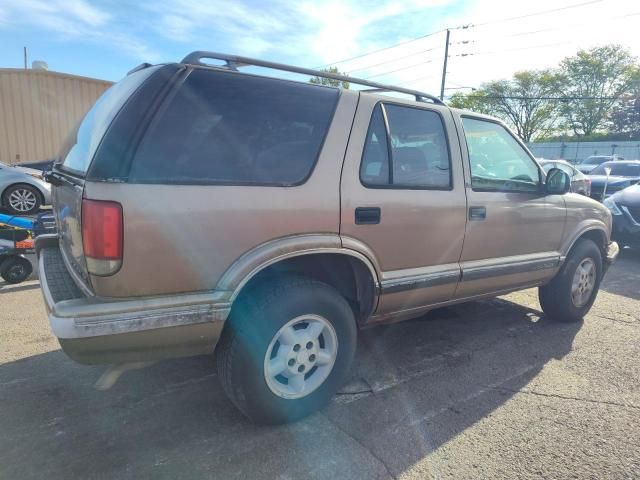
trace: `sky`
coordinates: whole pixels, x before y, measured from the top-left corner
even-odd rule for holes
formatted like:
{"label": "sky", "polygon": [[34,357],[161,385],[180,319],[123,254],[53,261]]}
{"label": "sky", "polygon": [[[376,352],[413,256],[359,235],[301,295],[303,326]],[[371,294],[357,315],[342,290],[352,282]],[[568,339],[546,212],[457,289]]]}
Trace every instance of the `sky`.
{"label": "sky", "polygon": [[156,63],[178,61],[192,50],[208,50],[254,57],[312,68],[333,65],[350,75],[439,94],[445,43],[445,29],[451,28],[446,93],[478,87],[482,82],[508,77],[518,70],[550,68],[579,50],[609,43],[619,43],[640,57],[640,37],[636,30],[640,20],[640,3],[629,0],[539,0],[533,2],[506,0],[346,0],[342,1],[270,0],[176,0],[127,2],[123,0],[0,0],[0,67],[19,68],[23,66],[23,46],[27,46],[29,60],[45,60],[51,70],[115,81],[123,77],[128,70],[143,62]]}

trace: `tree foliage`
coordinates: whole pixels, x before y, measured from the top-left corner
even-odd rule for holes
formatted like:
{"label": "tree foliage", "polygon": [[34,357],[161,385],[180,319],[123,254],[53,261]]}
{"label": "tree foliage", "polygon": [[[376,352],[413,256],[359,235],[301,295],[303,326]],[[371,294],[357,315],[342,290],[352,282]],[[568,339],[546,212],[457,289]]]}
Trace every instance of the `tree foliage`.
{"label": "tree foliage", "polygon": [[561,103],[561,112],[566,121],[566,126],[577,135],[590,135],[606,125],[609,114],[629,85],[629,72],[633,65],[634,59],[627,50],[617,45],[608,45],[580,51],[574,56],[567,58],[561,62],[558,76],[558,93],[564,99]]}
{"label": "tree foliage", "polygon": [[612,113],[611,117],[613,130],[623,138],[628,139],[633,139],[640,138],[640,64],[630,69],[628,86],[627,90]]}
{"label": "tree foliage", "polygon": [[484,84],[477,90],[469,94],[454,94],[449,103],[453,106],[496,116],[502,119],[514,128],[519,137],[526,142],[531,141],[535,136],[548,133],[556,123],[557,105],[547,99],[555,91],[557,79],[554,74],[548,71],[523,71],[515,73],[512,79],[492,81]]}
{"label": "tree foliage", "polygon": [[516,72],[511,79],[493,81],[482,84],[480,88],[468,94],[456,93],[450,99],[449,104],[454,107],[466,109],[499,117],[512,126],[521,138],[528,142],[535,138],[561,136],[569,132],[579,138],[593,138],[602,135],[618,138],[640,138],[640,66],[627,50],[617,45],[607,45],[586,50],[581,50],[576,55],[565,58],[557,69],[552,70]]}
{"label": "tree foliage", "polygon": [[[339,87],[345,89],[349,89],[351,84],[347,81],[343,81],[335,80],[330,78],[315,76],[309,80],[310,83],[324,85],[324,86]],[[326,68],[321,70],[322,72],[336,74],[345,75],[345,73],[339,71],[337,67],[333,66],[333,67]]]}

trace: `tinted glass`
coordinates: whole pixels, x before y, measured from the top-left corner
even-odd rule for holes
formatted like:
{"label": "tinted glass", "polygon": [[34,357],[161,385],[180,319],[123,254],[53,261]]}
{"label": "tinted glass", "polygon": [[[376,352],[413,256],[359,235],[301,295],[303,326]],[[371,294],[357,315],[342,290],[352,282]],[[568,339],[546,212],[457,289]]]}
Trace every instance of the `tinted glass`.
{"label": "tinted glass", "polygon": [[640,176],[640,164],[628,164],[617,162],[608,162],[608,163],[600,165],[590,172],[590,175],[606,175],[605,168],[611,168],[611,175],[622,176]]}
{"label": "tinted glass", "polygon": [[335,89],[261,77],[207,70],[194,70],[154,121],[139,148],[131,170],[130,181],[146,183],[223,184],[292,185],[300,183],[310,174],[320,150],[340,93]]}
{"label": "tinted glass", "polygon": [[374,110],[368,132],[361,164],[360,177],[364,185],[389,185],[389,165],[388,144],[385,126],[381,106],[377,105]]}
{"label": "tinted glass", "polygon": [[[361,166],[361,179],[364,185],[375,186],[386,185],[400,188],[404,187],[433,188],[451,188],[450,161],[444,127],[440,116],[432,111],[394,105],[377,105],[372,116]],[[383,114],[383,107],[386,112],[390,133],[390,139],[386,135]],[[391,173],[389,169],[389,144],[391,152]]]}
{"label": "tinted glass", "polygon": [[475,190],[536,192],[539,188],[539,173],[538,168],[532,159],[522,147],[506,129],[499,124],[493,122],[463,117],[463,124],[470,157],[472,180],[472,186]]}
{"label": "tinted glass", "polygon": [[64,143],[61,155],[62,161],[62,166],[66,169],[82,174],[86,173],[95,152],[110,124],[127,100],[141,84],[148,77],[160,67],[156,66],[144,69],[129,75],[105,91],[85,116],[77,128],[72,132]]}

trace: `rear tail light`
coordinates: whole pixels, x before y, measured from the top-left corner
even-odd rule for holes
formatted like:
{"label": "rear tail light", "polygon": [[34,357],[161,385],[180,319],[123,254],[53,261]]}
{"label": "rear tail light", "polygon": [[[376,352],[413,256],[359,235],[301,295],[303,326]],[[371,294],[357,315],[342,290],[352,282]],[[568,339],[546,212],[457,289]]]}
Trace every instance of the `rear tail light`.
{"label": "rear tail light", "polygon": [[118,202],[83,199],[82,204],[82,234],[84,255],[89,273],[97,275],[111,275],[121,267],[123,251],[123,214],[121,206]]}

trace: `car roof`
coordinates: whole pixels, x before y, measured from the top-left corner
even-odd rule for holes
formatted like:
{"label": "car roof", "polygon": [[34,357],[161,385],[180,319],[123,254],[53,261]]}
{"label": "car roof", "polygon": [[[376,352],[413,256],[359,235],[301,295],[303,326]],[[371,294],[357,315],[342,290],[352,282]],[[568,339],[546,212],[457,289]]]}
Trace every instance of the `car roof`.
{"label": "car roof", "polygon": [[613,161],[607,161],[600,165],[614,164],[615,163],[616,165],[621,164],[627,164],[640,165],[640,160],[617,160]]}

